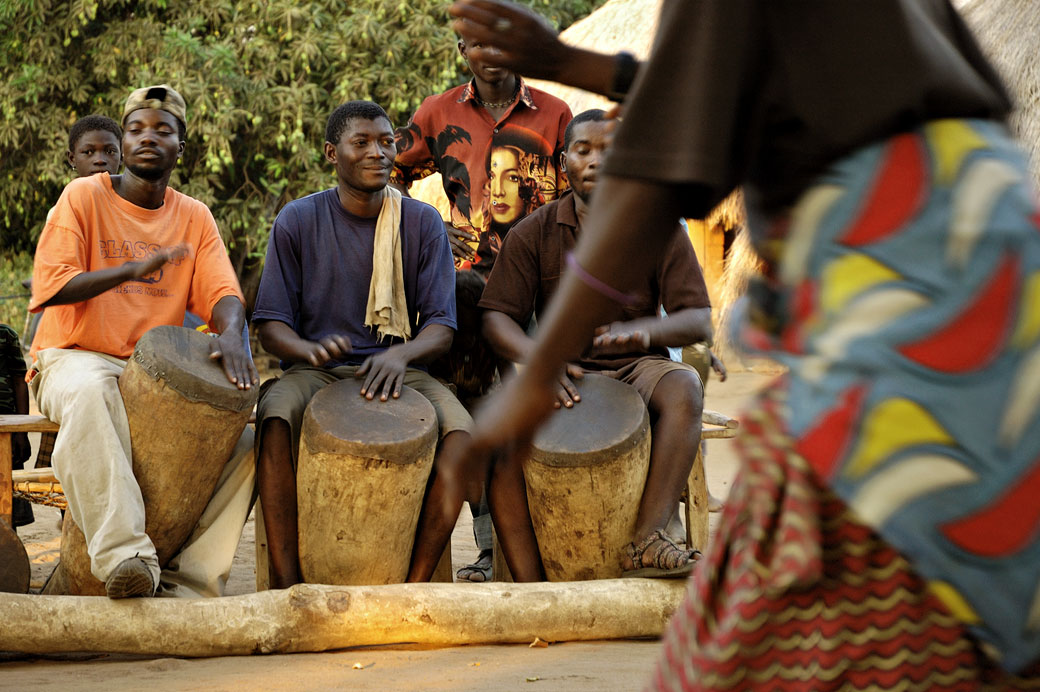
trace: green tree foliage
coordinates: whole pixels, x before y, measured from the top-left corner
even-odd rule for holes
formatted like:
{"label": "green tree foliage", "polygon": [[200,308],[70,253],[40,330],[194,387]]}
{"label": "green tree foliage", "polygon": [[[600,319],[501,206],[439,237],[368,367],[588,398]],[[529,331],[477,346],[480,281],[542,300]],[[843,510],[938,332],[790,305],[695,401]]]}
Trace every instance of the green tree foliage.
{"label": "green tree foliage", "polygon": [[[95,112],[118,118],[130,89],[161,82],[172,84],[188,101],[187,150],[170,184],[210,205],[248,295],[252,293],[272,218],[286,202],[335,182],[321,155],[325,121],[334,106],[361,97],[381,103],[397,124],[403,124],[425,96],[441,91],[464,78],[444,0],[318,0],[307,4],[292,0],[140,0],[3,0],[0,4],[0,237],[5,252],[31,251],[48,211],[71,176],[64,160],[68,128],[78,117]],[[591,11],[605,0],[525,0],[561,27]]]}

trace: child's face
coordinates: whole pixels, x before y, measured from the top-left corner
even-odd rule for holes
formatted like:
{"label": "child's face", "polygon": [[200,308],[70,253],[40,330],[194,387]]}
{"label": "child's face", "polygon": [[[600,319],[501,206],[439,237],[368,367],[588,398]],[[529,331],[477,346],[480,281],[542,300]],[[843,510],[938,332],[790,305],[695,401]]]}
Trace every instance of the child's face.
{"label": "child's face", "polygon": [[111,175],[115,175],[118,171],[121,159],[120,143],[113,133],[106,130],[90,130],[83,133],[75,144],[75,148],[67,154],[69,162],[76,172],[78,176],[83,177],[106,171]]}

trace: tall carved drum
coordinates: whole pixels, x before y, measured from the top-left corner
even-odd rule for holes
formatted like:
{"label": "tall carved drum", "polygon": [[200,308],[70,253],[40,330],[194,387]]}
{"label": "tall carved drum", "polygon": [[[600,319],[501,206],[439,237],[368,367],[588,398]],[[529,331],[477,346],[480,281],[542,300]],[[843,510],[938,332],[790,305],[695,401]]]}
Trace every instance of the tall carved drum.
{"label": "tall carved drum", "polygon": [[[210,359],[211,337],[180,326],[159,326],[143,335],[118,382],[129,422],[133,461],[133,470],[143,496],[146,516],[146,531],[156,548],[160,566],[165,566],[189,537],[210,499],[224,467],[246,425],[257,398],[257,389],[241,390],[228,381],[220,363]],[[83,535],[67,513],[63,527],[61,563],[69,594],[105,595],[104,584],[92,575]]]}
{"label": "tall carved drum", "polygon": [[545,572],[550,581],[569,581],[620,577],[623,547],[630,542],[649,467],[650,435],[649,415],[637,391],[628,385],[600,375],[589,374],[576,383],[582,399],[572,409],[558,409],[535,437],[530,458],[524,468],[529,505]]}
{"label": "tall carved drum", "polygon": [[438,439],[437,415],[429,401],[410,387],[403,387],[399,399],[369,401],[360,395],[360,380],[344,380],[327,385],[313,397],[305,412],[301,432],[297,478],[300,567],[305,582],[348,585],[371,585],[403,582],[407,576],[415,532]]}

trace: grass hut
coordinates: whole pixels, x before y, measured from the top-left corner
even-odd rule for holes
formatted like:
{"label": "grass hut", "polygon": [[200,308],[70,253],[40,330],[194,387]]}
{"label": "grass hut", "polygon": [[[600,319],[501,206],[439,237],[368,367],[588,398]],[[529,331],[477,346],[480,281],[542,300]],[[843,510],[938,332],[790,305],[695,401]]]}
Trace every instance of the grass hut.
{"label": "grass hut", "polygon": [[[574,24],[560,35],[567,43],[599,52],[612,53],[627,51],[644,61],[649,55],[656,32],[661,0],[610,0],[594,12]],[[723,272],[737,232],[744,222],[743,199],[736,193],[718,206],[705,220],[689,220],[690,237],[699,258],[713,303],[719,312],[725,292],[723,288]],[[613,104],[604,97],[579,89],[550,82],[531,80],[530,84],[565,100],[575,114],[591,108],[607,109]]]}
{"label": "grass hut", "polygon": [[1016,108],[1010,119],[1011,128],[1029,154],[1034,185],[1040,189],[1040,42],[1040,3],[1035,0],[960,0],[956,5],[975,34],[983,50],[1001,75],[1015,103]]}

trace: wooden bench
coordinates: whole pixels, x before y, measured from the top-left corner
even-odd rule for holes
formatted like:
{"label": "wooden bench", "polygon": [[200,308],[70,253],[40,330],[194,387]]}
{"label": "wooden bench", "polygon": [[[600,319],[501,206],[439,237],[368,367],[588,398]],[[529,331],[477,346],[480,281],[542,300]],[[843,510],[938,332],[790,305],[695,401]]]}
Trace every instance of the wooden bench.
{"label": "wooden bench", "polygon": [[[8,526],[12,526],[13,494],[14,473],[18,474],[18,483],[38,484],[57,483],[49,469],[12,472],[13,453],[11,436],[16,433],[39,432],[57,432],[59,425],[40,415],[0,415],[0,519],[6,521]],[[61,492],[59,483],[57,492]]]}
{"label": "wooden bench", "polygon": [[12,517],[13,507],[13,489],[12,466],[13,456],[12,435],[16,433],[57,431],[58,425],[42,416],[16,415],[0,415],[0,590],[8,591],[25,592],[29,586],[30,568],[25,549],[14,530]]}

